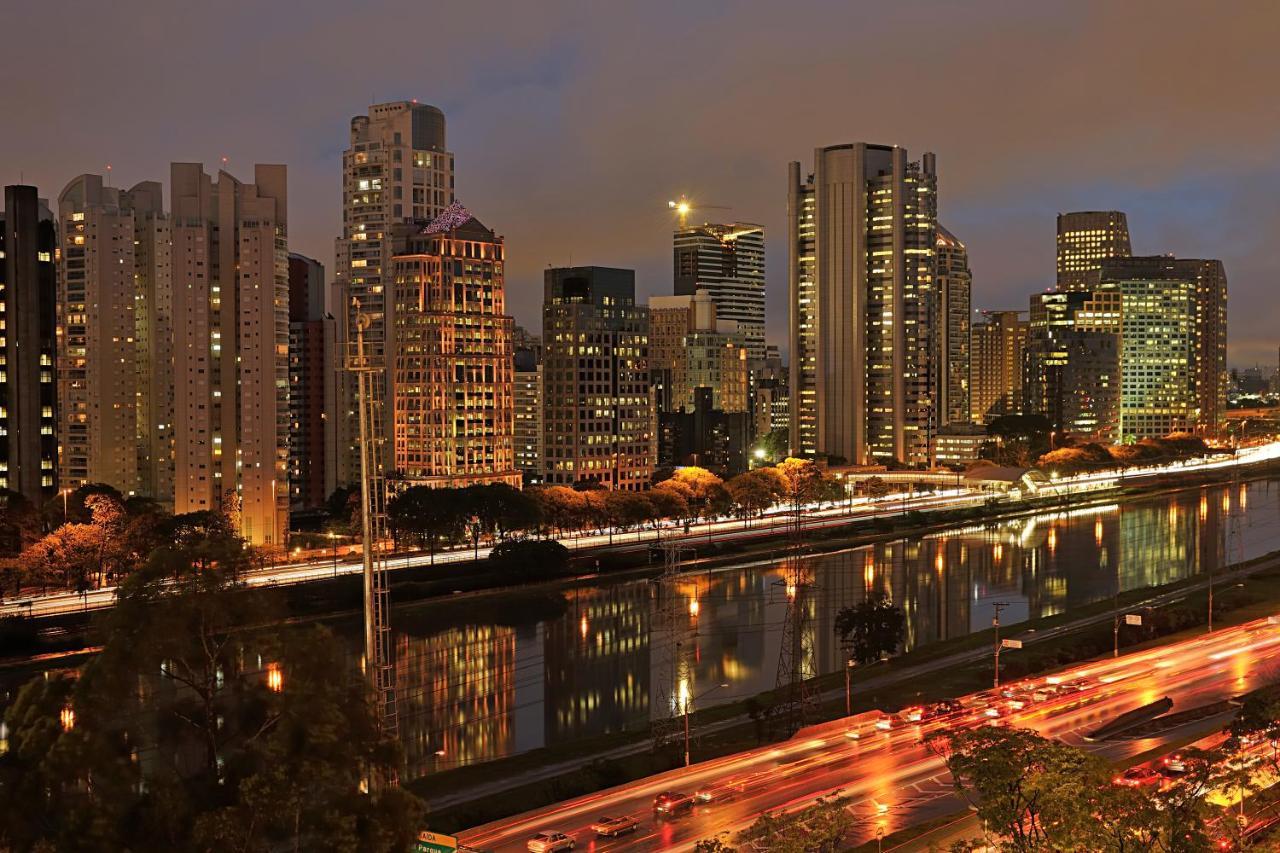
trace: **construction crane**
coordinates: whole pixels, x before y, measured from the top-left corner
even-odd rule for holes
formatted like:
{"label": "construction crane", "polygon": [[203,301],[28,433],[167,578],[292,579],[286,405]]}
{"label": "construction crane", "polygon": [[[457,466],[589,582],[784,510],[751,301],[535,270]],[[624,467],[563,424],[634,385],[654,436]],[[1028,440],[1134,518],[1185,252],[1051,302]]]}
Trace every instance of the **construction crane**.
{"label": "construction crane", "polygon": [[679,198],[668,202],[668,208],[676,213],[680,227],[686,227],[688,215],[695,210],[705,210],[709,209],[728,210],[732,208],[725,206],[702,204],[691,202],[683,193]]}

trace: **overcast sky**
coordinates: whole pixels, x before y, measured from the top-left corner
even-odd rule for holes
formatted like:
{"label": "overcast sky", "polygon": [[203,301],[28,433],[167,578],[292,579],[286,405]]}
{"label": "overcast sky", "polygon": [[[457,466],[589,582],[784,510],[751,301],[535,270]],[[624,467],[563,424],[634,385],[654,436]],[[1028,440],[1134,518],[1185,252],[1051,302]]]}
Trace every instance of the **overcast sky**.
{"label": "overcast sky", "polygon": [[460,200],[508,241],[508,304],[520,323],[538,329],[542,268],[572,262],[635,267],[641,296],[671,292],[669,199],[681,194],[732,210],[709,212],[767,226],[770,340],[785,342],[785,164],[798,159],[809,170],[814,147],[861,140],[938,154],[940,219],[970,248],[975,308],[1026,308],[1028,294],[1052,285],[1056,211],[1118,208],[1128,212],[1135,252],[1223,258],[1230,281],[1231,363],[1275,363],[1280,317],[1275,294],[1280,267],[1280,101],[1280,4],[1269,2],[751,2],[377,2],[29,2],[1,0],[0,183],[32,182],[53,199],[70,178],[112,164],[115,185],[167,179],[169,161],[229,162],[230,171],[250,181],[254,162],[284,162],[290,169],[290,247],[332,266],[333,240],[340,228],[340,161],[350,119],[373,102],[415,98],[445,110]]}

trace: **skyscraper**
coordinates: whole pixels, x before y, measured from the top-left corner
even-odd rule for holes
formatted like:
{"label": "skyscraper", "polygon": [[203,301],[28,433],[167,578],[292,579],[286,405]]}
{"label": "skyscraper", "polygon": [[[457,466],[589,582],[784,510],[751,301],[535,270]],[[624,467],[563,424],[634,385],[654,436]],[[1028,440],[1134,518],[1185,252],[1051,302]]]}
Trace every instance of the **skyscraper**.
{"label": "skyscraper", "polygon": [[[343,230],[335,245],[335,276],[344,309],[338,316],[341,340],[354,341],[356,306],[373,320],[365,336],[369,354],[393,363],[395,354],[386,352],[387,331],[394,323],[392,302],[384,297],[391,289],[389,270],[395,224],[436,219],[454,200],[454,161],[446,146],[446,122],[440,109],[410,100],[371,105],[367,114],[351,118],[349,147],[343,152],[342,211]],[[351,483],[359,479],[355,444],[355,380],[352,374],[344,374],[339,424],[342,453],[339,460],[338,482]],[[393,405],[389,395],[384,408],[388,430]]]}
{"label": "skyscraper", "polygon": [[287,455],[289,426],[288,395],[288,276],[286,167],[279,165],[256,165],[253,183],[242,183],[223,170],[214,179],[197,163],[173,163],[171,169],[173,349],[175,513],[227,509],[239,522],[241,534],[253,544],[284,545],[288,504]]}
{"label": "skyscraper", "polygon": [[1106,443],[1115,442],[1119,420],[1120,392],[1120,341],[1118,319],[1099,314],[1091,291],[1053,291],[1032,295],[1030,302],[1027,348],[1024,363],[1024,408],[1027,413],[1045,416],[1055,431]]}
{"label": "skyscraper", "polygon": [[571,484],[578,481],[594,481],[613,489],[638,491],[647,487],[654,469],[656,452],[654,404],[648,361],[649,310],[635,304],[634,271],[603,267],[550,268],[545,272],[543,322],[544,449],[548,484]]}
{"label": "skyscraper", "polygon": [[541,483],[544,477],[543,435],[542,367],[537,351],[530,349],[516,349],[514,359],[514,447],[516,468],[520,471],[526,483]]}
{"label": "skyscraper", "polygon": [[681,226],[674,233],[674,294],[691,297],[699,290],[707,291],[721,320],[738,324],[745,335],[751,360],[763,360],[765,344],[765,244],[763,226],[747,223],[711,224]]}
{"label": "skyscraper", "polygon": [[58,361],[60,483],[69,490],[90,483],[106,483],[126,495],[141,493],[167,504],[172,495],[158,488],[171,484],[169,441],[172,428],[172,392],[168,386],[167,354],[171,352],[169,277],[169,225],[162,208],[161,184],[147,181],[128,191],[104,186],[101,175],[81,175],[69,183],[59,197],[58,215],[61,249],[58,264],[58,333],[61,346]]}
{"label": "skyscraper", "polygon": [[1083,211],[1057,214],[1057,287],[1062,290],[1085,290],[1090,286],[1090,273],[1096,273],[1104,259],[1128,256],[1132,253],[1126,215],[1119,211]]}
{"label": "skyscraper", "polygon": [[983,322],[974,324],[972,331],[972,357],[969,387],[972,403],[971,417],[974,423],[989,423],[997,417],[1023,413],[1023,360],[1028,334],[1028,322],[1022,319],[1019,311],[986,311]]}
{"label": "skyscraper", "polygon": [[[1092,304],[1101,308],[1121,335],[1121,402],[1118,441],[1192,430],[1216,434],[1223,409],[1219,407],[1218,398],[1225,400],[1225,390],[1221,390],[1221,377],[1225,369],[1225,354],[1218,349],[1225,346],[1225,273],[1220,262],[1177,259],[1166,255],[1110,259],[1102,264]],[[1093,321],[1090,314],[1082,321],[1099,327],[1107,321]],[[1203,352],[1206,362],[1203,374],[1198,363]],[[1202,403],[1209,412],[1202,416]]]}
{"label": "skyscraper", "polygon": [[727,412],[746,412],[748,407],[749,379],[749,344],[747,335],[737,322],[720,320],[715,302],[707,291],[701,290],[691,296],[651,296],[649,303],[650,330],[649,343],[651,372],[656,374],[654,383],[655,395],[663,394],[665,405],[658,405],[659,412],[692,411],[697,387],[711,389],[711,408]]}
{"label": "skyscraper", "polygon": [[909,464],[927,464],[931,437],[940,417],[936,407],[936,272],[937,216],[935,157],[927,152],[920,162],[908,162],[905,148],[856,143],[816,149],[813,173],[802,181],[799,162],[790,163],[788,194],[788,267],[791,337],[791,442],[793,452],[808,456],[835,456],[861,465],[876,459],[896,459]]}
{"label": "skyscraper", "polygon": [[938,338],[937,351],[939,363],[936,372],[938,379],[938,397],[937,408],[942,424],[968,422],[970,414],[970,321],[972,278],[965,245],[946,229],[937,225],[937,302],[939,315],[936,322]]}
{"label": "skyscraper", "polygon": [[337,385],[340,380],[335,319],[326,311],[325,298],[327,287],[323,267],[317,260],[291,252],[288,257],[289,279],[289,475],[291,511],[321,508],[337,486],[336,473],[337,448],[336,425]]}
{"label": "skyscraper", "polygon": [[37,506],[57,492],[56,385],[55,381],[56,271],[57,234],[53,214],[32,185],[5,186],[3,214],[0,218],[0,313],[3,317],[3,341],[0,348],[4,361],[0,376],[0,487],[19,493]]}
{"label": "skyscraper", "polygon": [[394,359],[391,374],[393,389],[393,467],[412,485],[448,488],[499,482],[519,488],[523,480],[515,465],[513,438],[514,427],[512,318],[505,313],[505,256],[503,240],[455,202],[425,227],[412,233],[392,258]]}

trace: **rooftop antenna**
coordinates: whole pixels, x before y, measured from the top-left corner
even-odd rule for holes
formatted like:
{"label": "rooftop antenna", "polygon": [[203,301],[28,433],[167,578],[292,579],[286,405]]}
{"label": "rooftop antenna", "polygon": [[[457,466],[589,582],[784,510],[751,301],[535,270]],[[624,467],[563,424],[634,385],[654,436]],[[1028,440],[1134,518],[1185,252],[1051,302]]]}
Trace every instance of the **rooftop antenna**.
{"label": "rooftop antenna", "polygon": [[105,167],[107,175],[107,186],[110,187],[112,186],[111,180],[112,174],[112,165],[107,163]]}

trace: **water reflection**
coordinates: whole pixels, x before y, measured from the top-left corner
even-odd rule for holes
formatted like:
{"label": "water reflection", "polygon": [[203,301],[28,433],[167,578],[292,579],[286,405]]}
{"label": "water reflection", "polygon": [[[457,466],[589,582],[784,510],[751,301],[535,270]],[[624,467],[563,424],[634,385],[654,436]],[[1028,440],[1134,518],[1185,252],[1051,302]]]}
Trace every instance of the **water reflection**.
{"label": "water reflection", "polygon": [[[775,687],[787,605],[780,567],[771,565],[685,576],[665,602],[657,585],[648,581],[587,584],[527,608],[518,604],[495,620],[474,606],[443,602],[398,607],[393,616],[402,730],[411,776],[601,734],[639,728],[679,707],[683,697],[698,697],[699,708]],[[810,558],[814,585],[802,593],[807,636],[797,639],[807,669],[833,673],[844,663],[833,626],[836,612],[871,595],[886,594],[906,610],[906,648],[963,636],[990,626],[996,602],[1003,602],[1002,624],[1055,614],[1132,589],[1163,584],[1279,548],[1280,483],[1266,482],[1188,491],[1137,501],[974,526]],[[356,626],[343,626],[355,645]]]}

